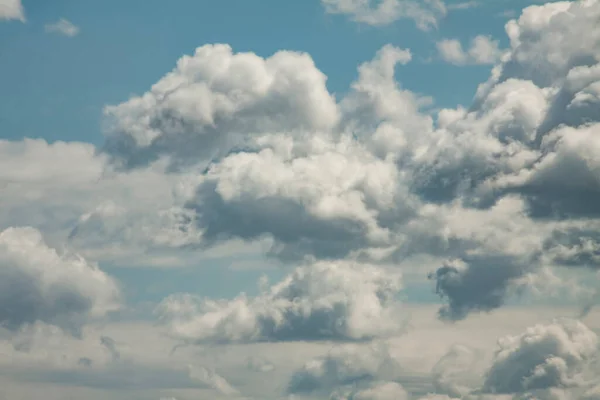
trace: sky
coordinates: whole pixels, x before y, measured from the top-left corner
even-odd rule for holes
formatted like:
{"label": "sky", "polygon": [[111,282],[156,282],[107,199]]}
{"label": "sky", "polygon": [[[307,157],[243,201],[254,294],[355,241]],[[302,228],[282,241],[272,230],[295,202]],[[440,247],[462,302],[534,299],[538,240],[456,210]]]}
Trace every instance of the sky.
{"label": "sky", "polygon": [[0,400],[43,399],[256,400],[600,400],[600,190],[600,0],[550,2],[518,0],[308,0],[302,1],[0,0]]}

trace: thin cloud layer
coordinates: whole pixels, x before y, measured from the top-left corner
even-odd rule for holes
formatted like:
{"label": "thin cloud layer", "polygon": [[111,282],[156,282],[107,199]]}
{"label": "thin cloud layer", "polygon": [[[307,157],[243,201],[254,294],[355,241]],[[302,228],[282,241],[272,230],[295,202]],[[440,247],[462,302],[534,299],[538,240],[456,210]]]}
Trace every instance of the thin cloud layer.
{"label": "thin cloud layer", "polygon": [[297,268],[282,281],[272,286],[256,297],[241,295],[232,300],[213,301],[184,294],[170,296],[158,306],[156,311],[160,319],[167,323],[173,336],[188,343],[215,343],[313,340],[358,341],[396,334],[402,329],[402,315],[396,297],[401,287],[400,276],[378,267],[346,262],[319,262]]}
{"label": "thin cloud layer", "polygon": [[428,30],[437,26],[439,19],[445,16],[446,12],[446,5],[440,0],[428,0],[419,2],[411,0],[385,0],[373,3],[367,0],[321,0],[326,12],[333,14],[339,14],[346,15],[352,20],[356,22],[374,26],[381,26],[390,24],[400,19],[410,19],[414,20],[418,27],[423,30]]}
{"label": "thin cloud layer", "polygon": [[46,32],[53,33],[61,35],[68,37],[73,37],[78,35],[80,31],[80,28],[72,23],[72,22],[64,18],[62,18],[54,23],[46,24],[45,27]]}

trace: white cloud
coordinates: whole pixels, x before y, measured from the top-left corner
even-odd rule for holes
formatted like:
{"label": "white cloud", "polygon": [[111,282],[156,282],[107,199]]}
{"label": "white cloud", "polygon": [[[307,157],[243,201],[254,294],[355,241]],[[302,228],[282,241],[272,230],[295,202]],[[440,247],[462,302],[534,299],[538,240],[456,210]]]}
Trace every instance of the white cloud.
{"label": "white cloud", "polygon": [[388,25],[400,19],[413,19],[419,28],[423,30],[427,30],[437,26],[439,19],[446,15],[446,5],[440,0],[426,0],[421,2],[410,0],[385,0],[374,3],[367,0],[320,0],[325,8],[326,12],[333,14],[340,14],[347,15],[354,21],[370,25],[377,26]]}
{"label": "white cloud", "polygon": [[18,20],[24,23],[25,17],[23,6],[21,0],[0,0],[0,20]]}
{"label": "white cloud", "polygon": [[470,46],[466,51],[458,39],[447,39],[437,42],[436,46],[439,54],[443,60],[455,65],[467,65],[471,64],[478,65],[493,64],[498,61],[502,53],[499,47],[499,42],[487,36],[479,35],[472,39]]}
{"label": "white cloud", "polygon": [[213,370],[208,368],[204,367],[189,366],[189,375],[192,380],[197,381],[210,387],[222,394],[227,396],[231,396],[238,395],[239,391],[232,386],[228,381]]}
{"label": "white cloud", "polygon": [[597,335],[582,323],[577,321],[558,321],[553,324],[534,326],[521,335],[504,338],[499,341],[499,349],[496,354],[494,361],[486,377],[484,388],[487,392],[502,393],[518,393],[530,390],[569,387],[578,387],[586,385],[586,378],[594,377],[594,371],[586,371],[592,361],[599,356],[598,339]]}
{"label": "white cloud", "polygon": [[80,28],[68,20],[63,18],[61,18],[56,22],[44,25],[46,32],[59,34],[64,36],[71,37],[77,36],[80,32]]}
{"label": "white cloud", "polygon": [[[598,163],[599,58],[597,20],[600,2],[590,0],[531,7],[506,26],[511,46],[500,60],[498,46],[488,38],[475,39],[466,50],[455,41],[449,57],[459,63],[498,63],[468,109],[441,110],[437,124],[424,110],[432,101],[405,89],[395,80],[395,68],[411,61],[411,51],[387,45],[361,67],[349,93],[339,100],[326,89],[326,78],[307,54],[282,51],[264,59],[252,53],[236,53],[227,45],[207,45],[180,59],[175,69],[157,82],[148,92],[105,110],[111,122],[106,145],[98,155],[94,146],[78,143],[0,142],[1,227],[26,224],[45,232],[51,245],[67,237],[69,245],[93,259],[176,264],[188,248],[193,259],[206,249],[235,240],[272,242],[266,253],[288,262],[316,258],[314,263],[295,270],[281,282],[255,296],[241,295],[232,300],[214,301],[187,296],[172,296],[159,308],[177,338],[189,343],[290,341],[295,340],[367,340],[399,332],[402,320],[397,317],[399,280],[391,271],[364,263],[394,263],[399,271],[417,263],[419,275],[430,269],[444,302],[439,315],[452,320],[495,310],[532,287],[545,285],[557,268],[598,269],[600,246]],[[329,3],[332,11],[347,13],[357,19],[382,12],[366,8],[368,3]],[[555,364],[540,367],[540,374],[569,376],[558,359]],[[457,384],[441,373],[437,383],[459,395],[467,385]]]}
{"label": "white cloud", "polygon": [[234,146],[241,145],[257,134],[268,132],[285,132],[330,130],[338,121],[337,104],[325,86],[326,78],[316,67],[309,54],[287,51],[281,51],[266,59],[251,53],[234,53],[229,45],[218,44],[199,47],[193,56],[184,56],[179,60],[175,69],[155,84],[149,92],[116,106],[108,106],[105,111],[112,122],[105,151],[125,167],[144,166],[162,156],[169,156],[174,167],[226,155]]}
{"label": "white cloud", "polygon": [[256,297],[249,297],[243,294],[232,300],[216,301],[198,298],[191,295],[174,295],[164,300],[157,308],[157,314],[169,327],[173,336],[187,342],[195,343],[315,340],[350,341],[392,335],[402,330],[402,315],[396,297],[400,288],[400,276],[393,272],[378,267],[349,262],[318,262],[314,264],[299,267],[284,279]]}
{"label": "white cloud", "polygon": [[33,324],[39,321],[56,325],[63,328],[77,330],[88,317],[99,317],[118,307],[119,292],[116,283],[94,265],[90,264],[80,257],[66,254],[62,255],[45,244],[41,235],[37,230],[30,228],[10,228],[0,232],[0,325],[11,330],[18,330],[27,325]]}

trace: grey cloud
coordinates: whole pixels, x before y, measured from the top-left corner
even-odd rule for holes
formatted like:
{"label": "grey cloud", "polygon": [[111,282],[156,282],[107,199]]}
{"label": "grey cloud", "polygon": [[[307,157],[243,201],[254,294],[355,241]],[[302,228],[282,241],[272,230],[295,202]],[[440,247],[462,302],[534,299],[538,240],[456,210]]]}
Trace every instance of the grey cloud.
{"label": "grey cloud", "polygon": [[436,283],[436,292],[443,298],[447,300],[448,304],[439,309],[439,314],[442,319],[451,320],[457,320],[465,318],[471,312],[491,311],[503,305],[513,282],[522,277],[529,271],[532,265],[531,261],[503,255],[484,255],[463,259],[443,266],[430,276]]}
{"label": "grey cloud", "polygon": [[113,361],[116,361],[120,360],[121,356],[120,351],[119,351],[116,343],[115,340],[110,337],[106,336],[101,336],[100,338],[100,342],[103,347],[108,351]]}
{"label": "grey cloud", "polygon": [[58,254],[56,250],[48,247],[45,243],[40,232],[32,228],[11,228],[0,232],[0,325],[14,331],[38,321],[58,326],[76,333],[78,329],[89,317],[100,316],[118,307],[119,290],[115,282],[95,266],[78,257]]}

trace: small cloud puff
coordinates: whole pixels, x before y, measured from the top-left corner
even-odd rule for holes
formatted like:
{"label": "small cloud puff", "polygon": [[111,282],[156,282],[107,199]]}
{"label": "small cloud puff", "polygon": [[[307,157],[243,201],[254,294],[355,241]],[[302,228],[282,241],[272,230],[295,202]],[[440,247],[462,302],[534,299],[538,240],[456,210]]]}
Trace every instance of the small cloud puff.
{"label": "small cloud puff", "polygon": [[412,0],[385,0],[377,2],[372,2],[361,0],[320,0],[325,8],[326,12],[333,14],[340,14],[349,16],[352,20],[356,22],[374,26],[381,26],[388,25],[400,19],[410,19],[414,20],[418,27],[423,30],[428,30],[437,26],[439,20],[445,16],[447,10],[443,1],[439,0],[416,1]]}
{"label": "small cloud puff", "polygon": [[18,20],[25,23],[25,16],[23,6],[21,0],[0,0],[0,20]]}
{"label": "small cloud puff", "polygon": [[498,61],[502,53],[499,47],[499,42],[487,36],[479,35],[472,39],[470,46],[466,51],[460,41],[456,39],[445,39],[437,43],[437,49],[440,56],[445,61],[455,65],[478,65],[493,64]]}

